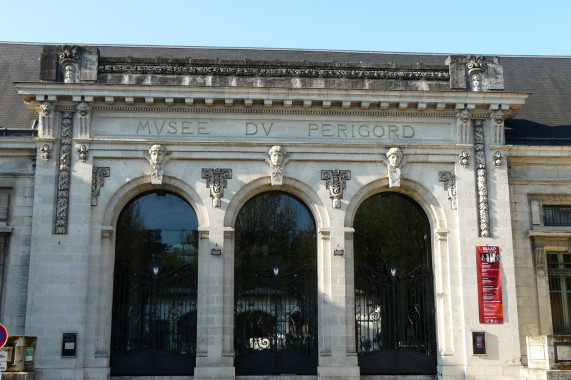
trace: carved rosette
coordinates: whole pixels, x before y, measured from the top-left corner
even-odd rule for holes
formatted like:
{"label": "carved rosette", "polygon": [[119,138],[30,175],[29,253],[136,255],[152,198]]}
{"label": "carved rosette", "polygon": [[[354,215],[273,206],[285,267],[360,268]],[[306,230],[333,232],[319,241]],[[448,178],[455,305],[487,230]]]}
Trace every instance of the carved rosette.
{"label": "carved rosette", "polygon": [[52,149],[49,144],[44,144],[40,149],[40,157],[44,162],[48,162],[51,157]]}
{"label": "carved rosette", "polygon": [[77,109],[79,122],[79,129],[78,136],[81,138],[88,138],[89,136],[91,121],[91,107],[86,102],[82,102],[77,105]]}
{"label": "carved rosette", "polygon": [[99,167],[93,166],[92,171],[91,197],[91,206],[97,206],[98,198],[100,193],[100,189],[104,186],[105,178],[110,176],[110,167]]}
{"label": "carved rosette", "polygon": [[457,209],[457,200],[455,172],[453,171],[440,171],[438,174],[439,181],[444,183],[444,190],[448,192],[448,198],[450,202],[452,211]]}
{"label": "carved rosette", "polygon": [[221,207],[221,199],[223,196],[224,188],[228,187],[227,186],[227,180],[232,178],[232,169],[208,168],[202,168],[202,179],[206,179],[206,185],[210,190],[210,195],[212,199],[212,203],[213,207]]}
{"label": "carved rosette", "polygon": [[459,144],[470,144],[470,112],[466,109],[465,109],[457,113],[457,129],[458,135],[457,139]]}
{"label": "carved rosette", "polygon": [[62,116],[62,124],[59,157],[59,167],[57,191],[56,205],[55,234],[67,234],[68,228],[69,197],[70,181],[71,158],[72,140],[73,113],[69,112],[64,112]]}
{"label": "carved rosette", "polygon": [[86,145],[81,145],[78,149],[77,147],[78,156],[79,162],[80,160],[83,164],[84,163],[87,161],[88,157],[88,152],[89,150]]}
{"label": "carved rosette", "polygon": [[282,146],[273,146],[266,154],[265,160],[269,164],[270,172],[271,186],[282,185],[283,181],[283,173],[284,169],[287,159],[288,154]]}
{"label": "carved rosette", "polygon": [[477,183],[476,181],[478,198],[479,220],[479,228],[480,236],[485,237],[490,237],[489,215],[488,206],[488,199],[487,178],[485,156],[484,129],[483,120],[474,120],[474,140],[475,160],[477,175]]}
{"label": "carved rosette", "polygon": [[461,152],[459,156],[459,165],[463,167],[463,168],[467,168],[469,165],[469,158],[470,156],[468,152],[464,150],[464,151]]}
{"label": "carved rosette", "polygon": [[496,168],[499,168],[501,165],[504,157],[500,151],[496,151],[493,156],[493,163]]}
{"label": "carved rosette", "polygon": [[43,138],[54,138],[54,129],[53,124],[54,112],[54,108],[53,104],[48,101],[44,101],[40,106],[39,115],[39,130],[38,137]]}
{"label": "carved rosette", "polygon": [[489,116],[492,121],[493,128],[493,145],[505,145],[504,128],[504,119],[505,115],[500,109]]}
{"label": "carved rosette", "polygon": [[61,67],[63,74],[64,79],[64,83],[75,83],[77,76],[78,62],[80,58],[79,47],[74,45],[65,45],[60,52],[59,55]]}
{"label": "carved rosette", "polygon": [[346,187],[346,181],[351,179],[351,170],[342,170],[335,169],[331,170],[321,170],[321,179],[326,181],[326,189],[329,190],[333,208],[341,208],[341,201],[340,201],[343,197],[343,192]]}

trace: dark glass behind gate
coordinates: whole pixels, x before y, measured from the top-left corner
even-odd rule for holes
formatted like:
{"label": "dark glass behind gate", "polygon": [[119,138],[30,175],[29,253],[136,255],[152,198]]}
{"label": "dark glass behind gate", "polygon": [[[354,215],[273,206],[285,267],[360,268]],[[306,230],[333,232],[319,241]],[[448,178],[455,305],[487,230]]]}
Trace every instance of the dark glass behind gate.
{"label": "dark glass behind gate", "polygon": [[433,280],[432,271],[423,264],[406,275],[393,277],[378,272],[371,268],[363,266],[357,268],[355,280],[356,293],[355,298],[357,349],[361,374],[434,374],[436,367],[436,343],[433,298]]}
{"label": "dark glass behind gate", "polygon": [[235,328],[234,332],[235,366],[236,375],[316,374],[318,361],[316,241],[315,223],[310,212],[302,202],[287,193],[272,191],[259,194],[248,201],[241,209],[235,222],[234,313]]}
{"label": "dark glass behind gate", "polygon": [[291,373],[300,374],[314,374],[317,364],[317,311],[315,306],[316,290],[316,271],[307,264],[290,273],[280,273],[279,267],[274,268],[270,267],[267,271],[259,271],[249,266],[236,275],[241,279],[236,283],[237,289],[235,332],[236,373],[243,375],[264,373],[269,374]]}
{"label": "dark glass behind gate", "polygon": [[128,264],[116,265],[115,273],[114,314],[113,324],[112,359],[111,367],[113,375],[146,375],[150,374],[161,375],[192,374],[195,364],[196,338],[196,280],[194,264],[187,264],[169,273],[145,273],[137,270]]}

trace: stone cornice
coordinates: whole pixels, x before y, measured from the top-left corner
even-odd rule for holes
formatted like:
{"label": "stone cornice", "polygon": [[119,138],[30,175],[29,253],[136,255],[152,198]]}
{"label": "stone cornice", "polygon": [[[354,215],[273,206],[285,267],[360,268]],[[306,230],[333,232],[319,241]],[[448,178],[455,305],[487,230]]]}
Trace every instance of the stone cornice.
{"label": "stone cornice", "polygon": [[145,111],[154,109],[151,107],[166,108],[175,106],[209,108],[250,108],[271,109],[284,108],[339,110],[384,111],[395,110],[400,113],[405,112],[453,112],[466,108],[475,113],[489,112],[500,109],[509,117],[513,117],[524,104],[529,94],[515,93],[494,93],[427,91],[350,90],[316,89],[282,89],[227,87],[155,86],[139,85],[33,83],[16,83],[17,90],[29,107],[36,108],[43,101],[62,104],[83,101],[97,105],[101,104],[145,107]]}

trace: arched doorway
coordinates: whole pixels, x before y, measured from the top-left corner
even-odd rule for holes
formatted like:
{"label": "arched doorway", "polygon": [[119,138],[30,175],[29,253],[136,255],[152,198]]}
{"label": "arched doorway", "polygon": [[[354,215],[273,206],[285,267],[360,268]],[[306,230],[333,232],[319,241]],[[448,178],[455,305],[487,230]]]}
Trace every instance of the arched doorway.
{"label": "arched doorway", "polygon": [[273,191],[259,194],[248,201],[239,212],[235,225],[235,365],[236,375],[289,374],[317,374],[317,273],[316,269],[317,255],[315,222],[310,212],[302,202],[293,196],[282,192]]}
{"label": "arched doorway", "polygon": [[119,216],[116,231],[115,262],[113,297],[111,350],[111,375],[193,375],[196,353],[196,301],[197,281],[198,225],[196,213],[188,203],[173,193],[162,191],[153,191],[142,194],[127,204]]}
{"label": "arched doorway", "polygon": [[383,192],[370,197],[362,203],[356,213],[354,221],[355,294],[356,340],[361,375],[373,375],[436,374],[436,347],[435,314],[430,233],[430,225],[426,215],[420,206],[408,196],[392,192]]}

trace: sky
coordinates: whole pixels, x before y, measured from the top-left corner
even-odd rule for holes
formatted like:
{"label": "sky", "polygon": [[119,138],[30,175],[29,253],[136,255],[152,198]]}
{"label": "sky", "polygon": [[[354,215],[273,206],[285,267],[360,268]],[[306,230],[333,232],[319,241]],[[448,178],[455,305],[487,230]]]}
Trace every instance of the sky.
{"label": "sky", "polygon": [[0,41],[13,42],[142,45],[276,48],[432,53],[571,56],[571,1],[567,0],[499,0],[457,1],[431,0],[386,1],[292,0],[285,1],[269,0],[231,0],[206,1],[184,0],[124,1],[120,0],[72,1],[7,0],[1,7],[3,16],[0,25]]}

